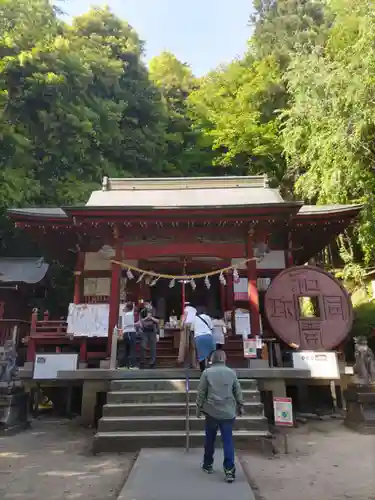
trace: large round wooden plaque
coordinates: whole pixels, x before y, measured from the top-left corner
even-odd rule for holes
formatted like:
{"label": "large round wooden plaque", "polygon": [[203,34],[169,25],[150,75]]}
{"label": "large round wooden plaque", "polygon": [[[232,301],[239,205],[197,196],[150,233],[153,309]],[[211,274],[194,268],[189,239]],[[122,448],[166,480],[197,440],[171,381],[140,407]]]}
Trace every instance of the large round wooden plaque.
{"label": "large round wooden plaque", "polygon": [[[295,344],[302,350],[327,350],[337,347],[347,336],[351,328],[353,320],[353,313],[350,299],[346,291],[336,279],[321,269],[311,266],[299,266],[285,269],[274,279],[265,296],[265,311],[270,325],[276,334],[285,342],[290,345]],[[303,304],[308,303],[313,306],[307,311]]]}

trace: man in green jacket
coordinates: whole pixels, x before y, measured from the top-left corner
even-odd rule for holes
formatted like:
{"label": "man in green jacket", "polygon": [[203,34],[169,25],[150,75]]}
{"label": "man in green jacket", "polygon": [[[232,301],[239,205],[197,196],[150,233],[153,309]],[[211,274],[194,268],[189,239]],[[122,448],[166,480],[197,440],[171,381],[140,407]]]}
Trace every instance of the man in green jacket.
{"label": "man in green jacket", "polygon": [[224,452],[224,470],[227,482],[233,482],[235,478],[235,456],[233,438],[233,427],[237,413],[242,416],[243,412],[243,401],[241,387],[235,372],[226,365],[226,355],[224,351],[219,350],[214,352],[211,359],[212,365],[202,373],[198,389],[197,400],[197,416],[200,417],[202,413],[206,415],[205,432],[205,447],[203,464],[202,469],[208,473],[213,473],[213,466],[216,436],[219,428],[221,434]]}

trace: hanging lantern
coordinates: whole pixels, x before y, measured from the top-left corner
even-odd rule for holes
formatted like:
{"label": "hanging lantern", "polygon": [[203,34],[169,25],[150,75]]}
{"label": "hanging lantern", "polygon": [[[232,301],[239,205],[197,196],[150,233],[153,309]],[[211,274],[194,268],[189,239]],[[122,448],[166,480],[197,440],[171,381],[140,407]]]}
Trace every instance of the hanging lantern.
{"label": "hanging lantern", "polygon": [[174,279],[172,279],[169,284],[169,288],[173,288],[175,286],[176,280]]}
{"label": "hanging lantern", "polygon": [[197,289],[196,288],[196,284],[194,279],[191,279],[190,282],[190,284],[193,290]]}
{"label": "hanging lantern", "polygon": [[126,274],[128,279],[130,280],[134,279],[134,276],[131,270],[132,269],[127,269]]}
{"label": "hanging lantern", "polygon": [[207,289],[210,289],[211,285],[210,281],[208,276],[206,276],[204,282]]}
{"label": "hanging lantern", "polygon": [[238,271],[238,270],[239,269],[235,268],[233,270],[233,279],[234,283],[238,284],[240,281],[240,277]]}
{"label": "hanging lantern", "polygon": [[221,272],[219,278],[220,283],[224,286],[226,285],[226,280],[224,275],[223,272]]}
{"label": "hanging lantern", "polygon": [[145,273],[142,273],[139,277],[137,281],[137,283],[140,283],[143,279],[145,277]]}

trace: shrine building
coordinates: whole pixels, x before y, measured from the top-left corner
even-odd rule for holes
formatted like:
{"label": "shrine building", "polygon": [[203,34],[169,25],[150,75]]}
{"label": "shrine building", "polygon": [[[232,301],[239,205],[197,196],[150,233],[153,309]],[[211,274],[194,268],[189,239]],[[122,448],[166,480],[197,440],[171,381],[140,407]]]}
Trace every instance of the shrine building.
{"label": "shrine building", "polygon": [[[310,206],[298,201],[284,201],[278,189],[269,188],[266,176],[243,177],[161,178],[104,178],[101,190],[93,191],[85,205],[56,208],[17,208],[8,211],[9,217],[46,251],[47,258],[63,261],[75,253],[74,290],[69,312],[80,310],[82,318],[88,310],[102,308],[100,324],[92,325],[87,317],[77,331],[69,331],[69,322],[46,315],[43,322],[34,316],[28,341],[28,360],[32,362],[36,349],[67,345],[79,349],[81,361],[89,363],[109,357],[113,330],[118,323],[122,303],[129,301],[151,300],[163,327],[164,339],[158,346],[158,359],[173,367],[178,342],[168,340],[176,335],[176,328],[171,323],[171,317],[180,318],[184,301],[206,306],[212,314],[217,311],[232,324],[232,336],[244,334],[237,330],[231,313],[239,308],[248,312],[249,327],[245,335],[269,337],[275,336],[264,312],[264,296],[273,279],[286,268],[305,264],[319,253],[354,221],[362,207],[357,205]],[[171,351],[166,355],[167,341]]]}

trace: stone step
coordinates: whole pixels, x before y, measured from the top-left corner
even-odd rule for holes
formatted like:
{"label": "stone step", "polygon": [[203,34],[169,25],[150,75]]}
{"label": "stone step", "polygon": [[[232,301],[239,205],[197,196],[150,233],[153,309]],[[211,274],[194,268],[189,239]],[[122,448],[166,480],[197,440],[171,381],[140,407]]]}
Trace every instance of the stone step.
{"label": "stone step", "polygon": [[[142,380],[136,379],[138,380],[113,380],[111,383],[111,391],[158,391],[160,390],[185,392],[185,379],[164,379]],[[257,384],[256,380],[248,379],[240,380],[242,390],[257,390]],[[189,382],[189,386],[191,390],[195,390],[199,383],[199,379],[191,379]]]}
{"label": "stone step", "polygon": [[[186,433],[183,431],[149,432],[99,432],[94,436],[93,445],[93,453],[108,452],[124,452],[137,451],[142,448],[183,447],[186,445]],[[235,444],[238,449],[249,449],[260,445],[272,443],[270,439],[271,435],[268,431],[251,431],[237,430],[233,432]],[[192,431],[190,434],[190,445],[192,448],[203,447],[204,443],[204,432],[198,431]],[[221,440],[218,439],[218,446]]]}
{"label": "stone step", "polygon": [[[167,403],[144,403],[140,406],[138,403],[116,404],[107,404],[103,406],[103,416],[105,417],[138,416],[164,416],[185,415],[186,407],[185,402],[171,402]],[[263,404],[259,402],[248,402],[244,404],[245,413],[246,415],[259,416],[263,416]],[[191,415],[194,412],[196,407],[195,402],[191,402],[189,404]]]}
{"label": "stone step", "polygon": [[[141,391],[112,391],[107,394],[107,403],[111,404],[126,403],[136,403],[140,404],[149,403],[176,402],[185,402],[186,396],[184,392],[174,391],[167,391],[160,390],[151,392]],[[255,402],[260,402],[260,395],[258,391],[254,390],[242,390],[244,401]],[[190,393],[190,401],[196,401],[197,391],[193,390]]]}
{"label": "stone step", "polygon": [[[146,432],[151,430],[160,432],[171,431],[184,431],[186,427],[186,420],[185,416],[151,416],[103,417],[99,422],[98,433],[119,432]],[[246,416],[237,418],[235,425],[235,430],[243,430],[254,431],[259,430],[263,431],[268,430],[268,422],[264,417],[258,416]],[[192,431],[204,431],[205,420],[203,417],[199,419],[195,416],[189,416],[189,426]]]}

